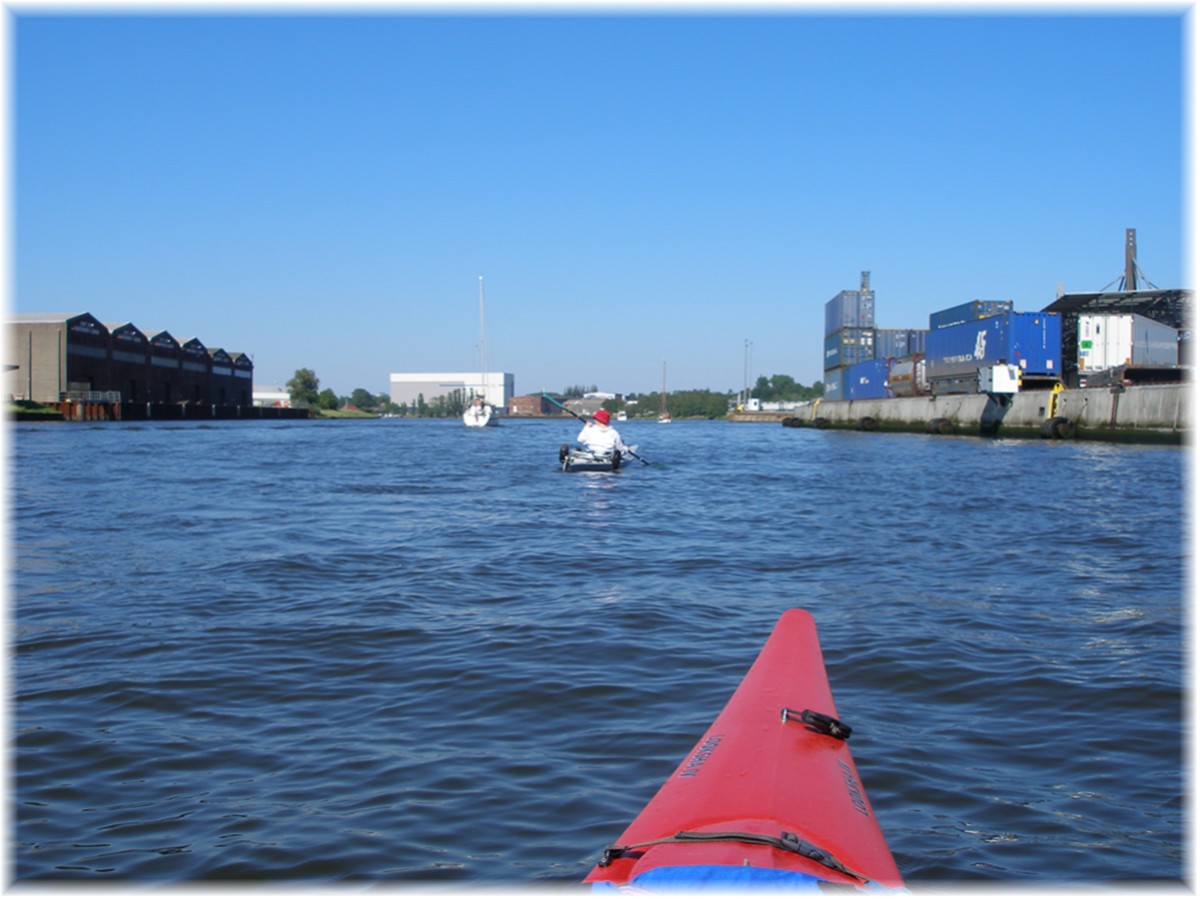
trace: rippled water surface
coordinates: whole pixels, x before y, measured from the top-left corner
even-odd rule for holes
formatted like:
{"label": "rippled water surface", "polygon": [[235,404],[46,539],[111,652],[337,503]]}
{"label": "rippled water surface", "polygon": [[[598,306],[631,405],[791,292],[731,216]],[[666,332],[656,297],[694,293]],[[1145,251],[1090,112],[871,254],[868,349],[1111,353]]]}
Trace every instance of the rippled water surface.
{"label": "rippled water surface", "polygon": [[18,880],[302,879],[472,886],[576,883],[641,808],[723,706],[785,608],[801,606],[815,615],[840,716],[855,727],[852,750],[873,805],[909,886],[955,882],[1118,882],[1183,878],[1185,449],[813,431],[719,422],[625,423],[622,434],[653,464],[605,474],[558,472],[557,447],[578,431],[572,422],[512,421],[479,432],[448,421],[373,420],[329,422],[15,425],[11,432],[13,837],[12,872]]}

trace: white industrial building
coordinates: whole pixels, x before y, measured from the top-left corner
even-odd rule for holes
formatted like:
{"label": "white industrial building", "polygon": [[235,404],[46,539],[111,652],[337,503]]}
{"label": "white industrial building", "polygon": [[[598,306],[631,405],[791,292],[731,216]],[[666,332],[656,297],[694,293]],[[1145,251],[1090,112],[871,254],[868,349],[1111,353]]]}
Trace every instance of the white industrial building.
{"label": "white industrial building", "polygon": [[290,393],[286,388],[277,386],[261,386],[255,385],[252,392],[253,405],[259,407],[291,408],[291,403]]}
{"label": "white industrial building", "polygon": [[390,373],[390,397],[392,402],[398,405],[410,405],[416,403],[421,395],[427,403],[439,397],[448,396],[457,391],[461,392],[466,401],[483,394],[486,403],[499,410],[507,410],[509,401],[514,393],[514,376],[510,373],[490,372],[485,375],[479,372],[466,373]]}

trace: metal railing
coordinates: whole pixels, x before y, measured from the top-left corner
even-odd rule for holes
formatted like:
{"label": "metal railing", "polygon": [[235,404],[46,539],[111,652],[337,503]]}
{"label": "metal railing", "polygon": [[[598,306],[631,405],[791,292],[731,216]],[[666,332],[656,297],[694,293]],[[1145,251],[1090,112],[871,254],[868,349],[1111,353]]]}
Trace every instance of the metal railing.
{"label": "metal railing", "polygon": [[62,391],[59,395],[60,402],[88,402],[121,403],[121,391],[76,391]]}

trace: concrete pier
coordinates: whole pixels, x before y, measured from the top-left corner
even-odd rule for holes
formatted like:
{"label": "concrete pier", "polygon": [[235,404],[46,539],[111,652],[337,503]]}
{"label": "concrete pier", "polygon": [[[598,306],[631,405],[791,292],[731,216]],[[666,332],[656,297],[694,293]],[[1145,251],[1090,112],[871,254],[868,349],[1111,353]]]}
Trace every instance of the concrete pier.
{"label": "concrete pier", "polygon": [[130,402],[64,400],[43,405],[48,409],[57,410],[54,414],[41,413],[29,414],[18,409],[13,415],[14,420],[46,421],[57,418],[63,421],[86,422],[133,420],[137,421],[216,419],[226,420],[305,419],[310,417],[310,410],[303,409],[191,403],[187,404],[142,403]]}
{"label": "concrete pier", "polygon": [[970,394],[846,401],[818,401],[782,420],[785,426],[854,429],[865,431],[914,431],[947,434],[1175,443],[1181,443],[1194,426],[1191,383],[1123,386],[1057,390],[1023,391],[1014,395]]}

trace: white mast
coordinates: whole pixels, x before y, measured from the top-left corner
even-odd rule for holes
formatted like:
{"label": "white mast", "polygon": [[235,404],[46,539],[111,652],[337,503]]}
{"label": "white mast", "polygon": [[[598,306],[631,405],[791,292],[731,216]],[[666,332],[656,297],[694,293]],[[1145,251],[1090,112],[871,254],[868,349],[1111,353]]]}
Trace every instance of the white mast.
{"label": "white mast", "polygon": [[488,387],[487,382],[488,367],[485,316],[483,276],[481,275],[479,279],[480,334],[480,348],[481,370],[482,394],[485,405],[488,401],[487,396]]}
{"label": "white mast", "polygon": [[666,360],[663,364],[662,389],[661,394],[661,412],[657,422],[661,423],[669,423],[671,419],[667,409],[666,398]]}

